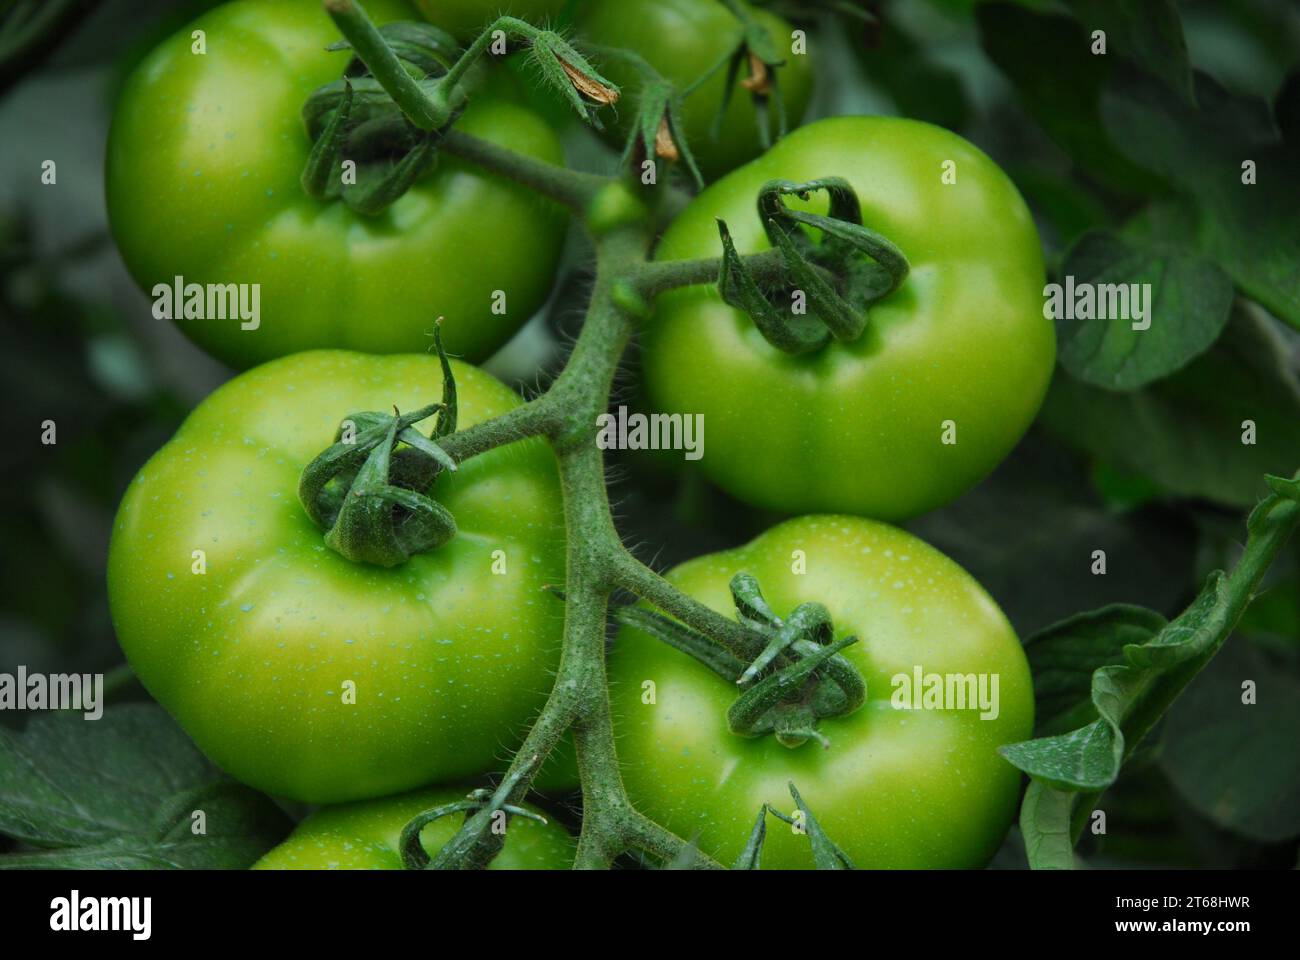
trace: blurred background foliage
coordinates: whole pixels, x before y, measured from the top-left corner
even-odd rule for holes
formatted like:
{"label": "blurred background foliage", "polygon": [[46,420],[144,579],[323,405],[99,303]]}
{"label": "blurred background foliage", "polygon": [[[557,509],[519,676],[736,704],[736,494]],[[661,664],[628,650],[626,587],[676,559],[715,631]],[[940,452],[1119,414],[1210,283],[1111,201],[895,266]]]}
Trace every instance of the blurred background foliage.
{"label": "blurred background foliage", "polygon": [[[978,144],[1007,170],[1035,211],[1051,274],[1155,284],[1155,323],[1179,336],[1132,345],[1139,363],[1116,366],[1097,345],[1116,332],[1085,322],[1059,325],[1061,364],[1039,423],[993,476],[958,501],[907,525],[968,568],[993,593],[1024,638],[1075,612],[1126,600],[1172,615],[1186,606],[1209,571],[1233,564],[1265,471],[1290,475],[1300,462],[1300,7],[1284,0],[976,3],[964,0],[861,3],[871,21],[833,20],[820,3],[774,4],[810,30],[819,83],[811,115],[896,113],[942,124]],[[102,186],[104,144],[116,89],[142,51],[213,2],[201,0],[72,2],[55,49],[33,51],[34,69],[0,75],[0,324],[0,390],[7,443],[0,450],[0,669],[107,671],[120,662],[107,611],[103,564],[113,511],[128,480],[198,400],[231,375],[150,312],[108,238]],[[1300,832],[1300,543],[1291,543],[1225,650],[1180,701],[1105,799],[1108,834],[1086,839],[1079,853],[1093,866],[1295,866]],[[733,502],[671,456],[624,452],[611,459],[610,476],[620,530],[661,566],[740,542],[780,519]],[[578,326],[590,280],[583,241],[573,236],[551,302],[487,367],[526,393],[555,373]],[[567,133],[570,164],[608,171],[616,155],[589,132],[572,126]],[[632,351],[612,403],[639,404],[636,351]],[[1024,866],[1015,830],[995,865]],[[1259,683],[1259,706],[1239,709],[1241,680]],[[1258,184],[1243,189],[1236,173],[1243,158],[1257,162]],[[1091,56],[1087,38],[1099,26],[1107,31],[1108,56]],[[40,163],[58,162],[57,187],[39,186]],[[58,423],[58,445],[39,444],[40,423]],[[1238,442],[1246,418],[1258,424],[1255,446]],[[1097,548],[1108,554],[1106,576],[1089,572]]]}

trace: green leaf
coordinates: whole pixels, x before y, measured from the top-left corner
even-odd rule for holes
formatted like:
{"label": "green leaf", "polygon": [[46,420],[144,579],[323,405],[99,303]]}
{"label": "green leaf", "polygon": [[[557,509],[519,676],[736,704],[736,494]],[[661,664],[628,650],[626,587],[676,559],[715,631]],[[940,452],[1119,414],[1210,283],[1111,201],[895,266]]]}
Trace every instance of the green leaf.
{"label": "green leaf", "polygon": [[1071,827],[1072,814],[1076,798],[1075,794],[1054,789],[1035,780],[1027,788],[1021,807],[1019,821],[1027,859],[1032,869],[1073,869],[1075,865]]}
{"label": "green leaf", "polygon": [[[1295,749],[1300,740],[1300,681],[1281,671],[1251,648],[1234,640],[1198,678],[1171,710],[1164,727],[1159,763],[1180,795],[1197,811],[1223,828],[1263,842],[1279,842],[1300,835],[1300,760]],[[1255,703],[1243,703],[1243,681],[1255,683]]]}
{"label": "green leaf", "polygon": [[[1300,159],[1296,144],[1283,144],[1266,101],[1230,94],[1205,74],[1195,75],[1197,109],[1188,105],[1151,79],[1131,71],[1116,79],[1102,100],[1101,115],[1110,136],[1132,161],[1176,183],[1195,203],[1201,214],[1197,239],[1200,251],[1219,263],[1241,289],[1289,324],[1300,329],[1300,230],[1296,226],[1296,211],[1300,209],[1300,179],[1294,175]],[[1243,164],[1250,160],[1255,166],[1255,183],[1243,183]]]}
{"label": "green leaf", "polygon": [[[1140,390],[1121,394],[1094,388],[1070,377],[1055,377],[1040,417],[1045,427],[1062,441],[1151,480],[1180,496],[1201,497],[1236,507],[1251,507],[1262,493],[1261,477],[1266,473],[1291,475],[1300,460],[1300,381],[1293,359],[1290,337],[1261,311],[1239,301],[1226,329],[1214,346],[1176,374]],[[1242,443],[1245,421],[1255,424],[1255,443]]]}
{"label": "green leaf", "polygon": [[[54,714],[34,717],[21,734],[0,728],[0,833],[49,852],[19,853],[0,858],[0,867],[139,869],[175,868],[244,869],[287,834],[292,825],[284,813],[265,796],[226,777],[203,756],[159,706],[151,704],[132,704],[109,708],[98,721],[86,721],[78,715]],[[206,833],[194,833],[194,812],[203,811]]]}
{"label": "green leaf", "polygon": [[[1057,322],[1061,363],[1075,378],[1105,389],[1123,391],[1136,389],[1179,370],[1214,344],[1229,318],[1233,299],[1232,281],[1216,264],[1185,248],[1133,240],[1104,232],[1092,232],[1082,236],[1065,257],[1061,270],[1062,279],[1072,276],[1075,289],[1087,283],[1097,296],[1089,319],[1069,318],[1073,305],[1063,303]],[[1145,303],[1144,329],[1135,329],[1137,309],[1130,297],[1135,284],[1148,285],[1149,297]],[[1106,290],[1121,297],[1124,309],[1117,310],[1113,297],[1104,296]]]}
{"label": "green leaf", "polygon": [[1056,788],[1075,791],[1100,791],[1114,783],[1124,759],[1183,685],[1181,673],[1177,669],[1187,660],[1207,660],[1227,636],[1216,629],[1221,611],[1229,607],[1230,599],[1221,573],[1213,576],[1190,608],[1142,645],[1127,645],[1125,651],[1127,662],[1099,667],[1091,676],[1091,697],[1098,719],[1069,732],[1002,747],[999,752],[1025,773]]}
{"label": "green leaf", "polygon": [[1125,646],[1146,642],[1166,625],[1166,619],[1158,613],[1143,607],[1125,604],[1114,604],[1100,609],[1078,614],[1044,629],[1027,640],[1025,646],[1034,681],[1036,713],[1036,735],[1043,736],[1074,728],[1097,718],[1090,696],[1092,676],[1097,669],[1122,663]]}
{"label": "green leaf", "polygon": [[1021,822],[1031,866],[1065,866],[1064,852],[1084,826],[1079,816],[1091,811],[1096,799],[1117,780],[1122,765],[1196,675],[1206,666],[1232,631],[1271,564],[1300,522],[1300,481],[1269,476],[1268,485],[1273,492],[1254,509],[1247,520],[1248,540],[1231,578],[1216,570],[1192,605],[1144,642],[1124,644],[1122,663],[1102,665],[1092,674],[1090,694],[1097,719],[1072,731],[998,748],[1002,755],[1035,780],[1023,803]]}

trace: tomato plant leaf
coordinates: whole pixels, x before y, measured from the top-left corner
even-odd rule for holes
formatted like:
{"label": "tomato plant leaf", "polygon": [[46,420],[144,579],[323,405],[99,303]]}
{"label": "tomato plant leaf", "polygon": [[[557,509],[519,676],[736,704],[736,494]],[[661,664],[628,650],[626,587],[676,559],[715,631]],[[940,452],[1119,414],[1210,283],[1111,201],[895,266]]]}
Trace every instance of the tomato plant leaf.
{"label": "tomato plant leaf", "polygon": [[[1063,830],[1072,841],[1082,828],[1081,815],[1086,816],[1098,796],[1117,780],[1122,764],[1197,674],[1208,664],[1233,630],[1270,565],[1300,521],[1300,480],[1268,477],[1271,493],[1249,514],[1247,544],[1231,577],[1215,570],[1192,605],[1143,642],[1123,644],[1123,661],[1099,666],[1091,676],[1091,697],[1097,719],[1072,731],[1000,747],[999,753],[1032,777],[1038,787],[1024,802],[1032,807],[1021,812],[1031,866],[1061,865],[1058,836]],[[1045,789],[1079,797],[1044,797]]]}
{"label": "tomato plant leaf", "polygon": [[160,707],[152,704],[131,704],[109,708],[98,721],[85,721],[78,715],[36,716],[21,734],[0,728],[0,832],[41,851],[0,856],[0,867],[97,868],[245,868],[286,835],[292,823],[269,798],[228,778],[205,758]]}
{"label": "tomato plant leaf", "polygon": [[1130,604],[1115,604],[1099,609],[1077,614],[1046,628],[1026,640],[1026,653],[1034,678],[1036,713],[1036,735],[1044,736],[1072,729],[1097,718],[1090,696],[1092,676],[1098,668],[1122,663],[1125,646],[1146,642],[1166,625],[1166,618],[1154,611]]}
{"label": "tomato plant leaf", "polygon": [[[1076,378],[1108,390],[1131,391],[1179,370],[1214,344],[1229,318],[1234,294],[1230,278],[1212,261],[1180,247],[1143,244],[1108,232],[1090,232],[1081,237],[1066,255],[1061,271],[1062,279],[1072,278],[1071,288],[1097,292],[1087,318],[1078,318],[1073,304],[1065,304],[1057,321],[1060,363]],[[1146,307],[1139,312],[1139,296]]]}
{"label": "tomato plant leaf", "polygon": [[1024,838],[1026,858],[1033,869],[1074,869],[1075,861],[1070,825],[1077,794],[1053,788],[1039,781],[1032,781],[1027,788],[1021,807],[1019,823]]}
{"label": "tomato plant leaf", "polygon": [[1175,183],[1192,198],[1201,214],[1197,237],[1201,252],[1217,261],[1240,288],[1290,325],[1300,328],[1300,233],[1295,224],[1295,211],[1300,208],[1300,183],[1294,175],[1297,161],[1296,144],[1284,144],[1266,101],[1233,95],[1204,74],[1196,74],[1196,109],[1184,103],[1149,78],[1129,71],[1106,91],[1101,107],[1103,121],[1113,140],[1132,161]]}
{"label": "tomato plant leaf", "polygon": [[[1040,417],[1048,431],[1062,440],[1140,476],[1145,476],[1176,495],[1205,498],[1236,507],[1250,507],[1262,493],[1260,477],[1268,472],[1290,474],[1300,450],[1300,380],[1293,362],[1294,337],[1255,307],[1238,302],[1228,326],[1214,346],[1176,374],[1140,390],[1121,394],[1095,388],[1070,377],[1056,377]],[[1248,423],[1254,436],[1244,443]]]}

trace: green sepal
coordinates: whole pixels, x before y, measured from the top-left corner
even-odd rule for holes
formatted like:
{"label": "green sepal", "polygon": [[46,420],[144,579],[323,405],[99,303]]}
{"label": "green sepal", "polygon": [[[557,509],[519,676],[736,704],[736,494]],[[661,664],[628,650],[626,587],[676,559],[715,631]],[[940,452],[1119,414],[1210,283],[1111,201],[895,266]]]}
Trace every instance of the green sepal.
{"label": "green sepal", "polygon": [[[311,520],[326,532],[325,544],[350,560],[388,567],[396,566],[416,554],[438,548],[456,535],[456,524],[452,514],[426,494],[440,473],[458,469],[454,458],[435,441],[455,432],[457,421],[457,396],[454,375],[442,344],[439,326],[435,326],[435,345],[442,365],[442,401],[404,415],[395,409],[392,414],[368,411],[352,414],[341,423],[332,444],[304,468],[299,480],[298,497]],[[413,425],[437,416],[429,437],[424,437]]]}
{"label": "green sepal", "polygon": [[[729,586],[738,619],[747,629],[768,639],[768,646],[755,662],[762,661],[758,669],[748,668],[737,681],[742,684],[749,682],[775,659],[766,654],[774,648],[777,655],[788,653],[796,657],[814,657],[833,640],[833,626],[829,612],[822,604],[814,602],[799,604],[786,621],[779,617],[766,602],[758,582],[751,574],[739,573],[732,578]],[[830,683],[815,685],[808,703],[816,717],[843,715],[856,711],[866,700],[866,684],[858,670],[842,657],[835,655],[823,662],[822,671]]]}
{"label": "green sepal", "polygon": [[[440,104],[449,122],[429,131],[416,127],[359,58],[352,56],[340,80],[316,89],[304,104],[303,119],[314,145],[301,178],[305,192],[319,200],[340,197],[356,212],[371,217],[388,208],[417,182],[436,159],[436,146],[460,112],[447,101],[450,95],[442,79],[460,48],[447,33],[429,24],[399,22],[379,28],[377,33],[430,103]],[[356,163],[356,182],[345,184],[332,176],[343,159]],[[343,40],[331,45],[329,50],[352,50],[350,42]]]}
{"label": "green sepal", "polygon": [[[803,825],[804,831],[811,844],[815,868],[821,870],[850,870],[856,869],[850,857],[830,839],[801,797],[793,781],[789,781],[788,787],[798,810],[804,814]],[[773,813],[785,822],[793,825],[796,821],[773,808]]]}
{"label": "green sepal", "polygon": [[[727,73],[721,100],[712,120],[710,136],[715,141],[720,139],[722,126],[734,93],[741,66],[750,60],[751,55],[764,65],[772,92],[751,90],[755,128],[761,147],[765,150],[771,147],[773,141],[769,113],[769,102],[773,103],[777,116],[777,138],[785,137],[788,127],[784,102],[780,94],[780,69],[786,62],[779,47],[766,28],[751,17],[747,9],[732,0],[721,0],[742,26],[741,41],[726,58]],[[697,86],[720,68],[720,63],[695,82]]]}
{"label": "green sepal", "polygon": [[662,156],[658,148],[659,125],[666,124],[679,160],[686,168],[698,190],[704,188],[704,180],[683,130],[681,99],[670,83],[647,66],[647,75],[642,86],[635,119],[619,162],[626,166],[642,151],[648,160]]}
{"label": "green sepal", "polygon": [[734,734],[751,737],[774,732],[784,746],[799,746],[808,739],[816,739],[826,746],[825,738],[815,732],[815,723],[819,718],[812,705],[806,700],[788,702],[791,697],[799,694],[804,682],[827,661],[858,640],[853,636],[847,636],[770,674],[741,695],[732,705],[727,714],[728,727]]}
{"label": "green sepal", "polygon": [[[443,380],[441,409],[438,413],[434,428],[431,434],[432,440],[448,436],[456,431],[458,420],[458,398],[456,381],[443,345],[441,334],[442,317],[434,325],[434,347],[439,358]],[[450,463],[449,469],[455,470],[454,463]]]}
{"label": "green sepal", "polygon": [[[757,202],[760,220],[772,246],[780,252],[786,268],[782,291],[783,299],[793,300],[796,291],[802,291],[809,309],[802,315],[782,309],[756,283],[725,228],[719,227],[724,249],[718,289],[724,301],[748,314],[763,337],[777,349],[796,355],[822,348],[832,337],[845,343],[858,339],[866,328],[869,307],[898,289],[910,269],[904,253],[887,238],[861,224],[861,206],[849,182],[834,177],[801,183],[779,180],[769,181],[760,189]],[[790,209],[783,198],[792,195],[807,201],[813,192],[825,190],[830,198],[828,216]],[[809,234],[810,229],[822,235],[818,243]]]}
{"label": "green sepal", "polygon": [[732,865],[732,869],[739,870],[755,870],[760,869],[762,851],[766,836],[766,816],[769,808],[764,804],[760,808],[757,818],[744,848]]}
{"label": "green sepal", "polygon": [[338,194],[343,189],[339,169],[348,135],[347,127],[355,96],[351,81],[344,80],[345,92],[343,97],[331,113],[324,129],[314,143],[301,178],[301,183],[305,193],[318,199],[324,199]]}
{"label": "green sepal", "polygon": [[344,186],[342,197],[352,210],[363,215],[372,216],[379,214],[403,196],[424,173],[435,158],[434,146],[442,138],[442,131],[430,131],[422,136],[418,144],[385,170],[358,177],[357,183]]}
{"label": "green sepal", "polygon": [[794,355],[809,353],[822,348],[830,339],[830,332],[813,317],[796,315],[782,310],[773,304],[758,285],[737,251],[725,221],[718,219],[718,224],[723,250],[718,285],[719,293],[723,301],[748,315],[765,339],[779,350]]}
{"label": "green sepal", "polygon": [[[474,790],[464,799],[421,812],[405,824],[399,838],[399,847],[404,869],[413,870],[429,869],[431,859],[418,838],[428,824],[444,817],[465,812],[467,821],[471,815],[483,809],[491,798],[489,791],[480,788]],[[545,825],[548,820],[537,814],[512,804],[505,804],[500,809],[509,815],[521,817]]]}
{"label": "green sepal", "polygon": [[827,746],[829,741],[816,729],[819,719],[851,713],[865,703],[866,685],[858,670],[839,653],[858,639],[851,636],[835,641],[830,614],[821,603],[810,602],[799,605],[787,620],[780,619],[767,603],[755,578],[742,572],[733,577],[730,585],[739,623],[765,645],[749,666],[709,637],[664,614],[638,606],[616,607],[611,614],[617,621],[640,630],[696,659],[727,681],[741,685],[758,680],[740,695],[727,712],[728,729],[739,736],[752,737],[770,734],[785,746],[796,747],[811,739]]}
{"label": "green sepal", "polygon": [[400,420],[394,416],[383,441],[374,447],[353,480],[325,537],[326,544],[349,560],[385,567],[397,566],[417,553],[435,549],[455,537],[456,523],[450,512],[425,494],[390,484],[389,477]]}
{"label": "green sepal", "polygon": [[620,94],[619,88],[601,75],[589,61],[560,35],[552,31],[541,31],[533,37],[530,47],[530,56],[546,82],[559,91],[582,119],[597,130],[604,130],[597,112],[599,107],[615,102]]}
{"label": "green sepal", "polygon": [[516,767],[513,773],[507,775],[493,792],[480,788],[469,795],[479,805],[472,811],[466,809],[466,820],[462,827],[440,850],[426,868],[437,870],[451,869],[457,870],[486,869],[505,844],[505,836],[492,831],[492,815],[497,811],[504,811],[510,816],[522,816],[547,821],[509,802],[511,796],[521,784],[531,780],[541,762],[541,756],[534,756]]}

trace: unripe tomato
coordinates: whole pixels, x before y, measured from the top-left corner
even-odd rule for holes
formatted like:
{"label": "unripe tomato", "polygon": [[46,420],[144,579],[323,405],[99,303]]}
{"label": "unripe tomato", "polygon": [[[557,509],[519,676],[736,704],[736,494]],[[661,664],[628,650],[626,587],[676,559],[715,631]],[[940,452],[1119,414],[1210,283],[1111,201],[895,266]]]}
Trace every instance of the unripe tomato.
{"label": "unripe tomato", "polygon": [[[819,722],[829,747],[810,741],[791,749],[767,735],[747,739],[728,730],[726,713],[740,691],[689,655],[628,626],[620,629],[609,659],[611,699],[624,782],[636,808],[683,837],[697,837],[700,850],[730,865],[741,852],[763,803],[791,815],[795,809],[787,784],[792,780],[817,821],[859,868],[974,868],[984,866],[1000,845],[1016,810],[1021,774],[996,752],[998,746],[1027,739],[1033,730],[1033,681],[1018,638],[994,601],[967,572],[938,551],[901,529],[850,516],[810,516],[787,521],[740,548],[693,559],[668,572],[671,584],[720,613],[735,616],[728,585],[737,572],[755,575],[771,608],[783,617],[802,602],[821,602],[831,613],[836,639],[851,634],[860,639],[842,652],[866,680],[867,702],[855,712]],[[988,692],[997,676],[996,715],[983,719],[979,709],[914,708],[894,704],[900,676],[912,681],[918,669],[925,676],[984,676]],[[804,868],[814,865],[807,837],[769,817],[763,867]]]}
{"label": "unripe tomato", "polygon": [[[897,290],[870,308],[865,332],[852,342],[833,341],[812,353],[789,355],[767,342],[747,315],[723,302],[712,282],[661,294],[643,340],[647,392],[655,410],[703,415],[708,435],[700,466],[717,485],[752,505],[790,513],[845,512],[892,520],[912,517],[956,498],[999,464],[1027,429],[1041,405],[1054,367],[1055,325],[1043,315],[1044,269],[1039,239],[1029,212],[1010,180],[988,157],[954,133],[918,121],[881,117],[845,117],[819,121],[794,132],[764,156],[706,189],[666,231],[656,255],[661,261],[716,257],[721,253],[716,219],[724,219],[742,255],[771,248],[755,207],[760,188],[773,179],[805,182],[830,177],[846,178],[858,196],[864,224],[893,241],[910,261],[910,272]],[[826,195],[818,192],[804,207],[826,212]]]}
{"label": "unripe tomato", "polygon": [[[123,498],[113,529],[107,570],[111,610],[120,643],[138,677],[210,758],[233,776],[269,793],[321,804],[374,797],[433,782],[457,780],[496,768],[542,707],[558,663],[564,608],[541,588],[564,582],[564,543],[558,479],[553,456],[543,440],[526,440],[489,451],[438,477],[430,494],[454,515],[459,531],[449,542],[390,569],[352,562],[330,549],[297,498],[300,472],[333,438],[343,418],[365,411],[414,410],[442,396],[439,361],[423,355],[377,357],[339,351],[301,353],[256,368],[228,382],[194,410],[173,439],[142,468]],[[511,391],[478,369],[454,362],[462,428],[504,412],[519,402]]]}
{"label": "unripe tomato", "polygon": [[[442,154],[408,192],[377,216],[361,216],[340,200],[318,200],[305,193],[299,181],[312,146],[301,118],[304,104],[315,89],[340,78],[349,55],[324,49],[341,36],[317,0],[235,0],[202,16],[161,44],[132,72],[116,108],[107,151],[107,200],[113,236],[131,273],[147,293],[163,285],[244,285],[249,316],[255,284],[259,315],[247,320],[216,303],[197,317],[171,303],[172,318],[187,335],[215,357],[239,369],[306,349],[333,347],[381,353],[427,350],[434,319],[444,315],[443,337],[450,353],[472,360],[484,359],[509,338],[545,300],[552,284],[567,221],[561,208],[470,163]],[[457,122],[456,129],[549,162],[563,162],[562,148],[546,121],[523,105],[522,95],[509,75],[497,70]],[[377,22],[415,18],[414,10],[393,0],[365,4]],[[201,31],[206,52],[195,53],[197,31]]]}

